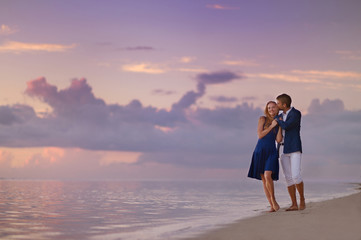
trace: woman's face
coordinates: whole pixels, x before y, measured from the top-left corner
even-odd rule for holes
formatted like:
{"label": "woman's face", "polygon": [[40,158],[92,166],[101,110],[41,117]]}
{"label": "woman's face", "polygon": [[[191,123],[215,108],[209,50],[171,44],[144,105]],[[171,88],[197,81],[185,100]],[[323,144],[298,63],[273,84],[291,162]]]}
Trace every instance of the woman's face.
{"label": "woman's face", "polygon": [[277,115],[279,111],[279,109],[275,103],[269,103],[267,107],[268,113],[271,114],[269,115],[273,117]]}

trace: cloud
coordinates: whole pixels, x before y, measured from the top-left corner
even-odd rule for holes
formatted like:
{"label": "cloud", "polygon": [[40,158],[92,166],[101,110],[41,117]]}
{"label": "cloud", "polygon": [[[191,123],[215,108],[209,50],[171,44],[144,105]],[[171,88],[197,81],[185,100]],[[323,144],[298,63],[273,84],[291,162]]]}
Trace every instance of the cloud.
{"label": "cloud", "polygon": [[257,78],[269,79],[293,83],[319,84],[324,86],[333,88],[344,87],[361,88],[360,83],[361,77],[361,73],[357,72],[335,71],[330,70],[328,71],[310,70],[304,71],[306,70],[293,70],[289,73],[265,73],[251,74],[247,74],[248,77]]}
{"label": "cloud", "polygon": [[122,66],[122,70],[124,71],[131,72],[145,73],[150,74],[161,74],[167,72],[163,69],[159,68],[159,67],[152,64],[146,63],[141,63],[139,64],[127,64]]}
{"label": "cloud", "polygon": [[245,76],[228,71],[218,71],[220,72],[206,73],[202,73],[197,75],[196,78],[199,83],[208,84],[218,84],[223,83],[230,82],[237,79],[243,79],[246,77]]}
{"label": "cloud", "polygon": [[257,100],[257,97],[253,96],[244,96],[244,98],[243,96],[241,100],[247,102],[253,101]]}
{"label": "cloud", "polygon": [[249,66],[247,67],[259,66],[259,64],[251,60],[225,60],[227,61],[223,61],[221,64],[232,66]]}
{"label": "cloud", "polygon": [[154,89],[152,92],[152,94],[157,95],[171,95],[177,93],[174,91],[168,90],[158,89]]}
{"label": "cloud", "polygon": [[[257,141],[256,131],[258,118],[263,114],[261,109],[247,103],[230,107],[203,108],[196,105],[196,101],[206,94],[206,88],[213,84],[227,83],[236,79],[233,74],[216,74],[208,73],[197,78],[196,89],[186,92],[169,110],[143,105],[137,98],[125,105],[115,104],[108,104],[102,99],[96,97],[86,79],[73,79],[68,87],[59,89],[42,78],[35,79],[27,83],[26,94],[39,99],[52,107],[53,111],[41,118],[37,116],[32,107],[24,105],[0,106],[0,145],[4,148],[30,149],[52,147],[47,150],[31,154],[23,158],[16,156],[14,152],[0,151],[1,172],[7,176],[12,173],[19,175],[35,176],[49,168],[53,174],[60,170],[66,176],[76,176],[76,173],[83,172],[82,177],[101,176],[119,176],[119,171],[126,175],[124,168],[144,173],[144,169],[152,164],[154,170],[167,168],[198,169],[245,169],[249,167],[251,156]],[[343,102],[338,99],[321,101],[314,98],[307,113],[303,115],[301,133],[304,150],[305,173],[311,173],[315,167],[330,165],[346,169],[353,169],[359,164],[361,133],[361,111],[348,111],[344,109]],[[213,76],[219,76],[219,80],[214,80]]]}
{"label": "cloud", "polygon": [[206,72],[207,70],[203,68],[179,68],[178,71],[183,72],[193,72],[195,73]]}
{"label": "cloud", "polygon": [[320,114],[327,114],[342,113],[345,109],[342,100],[338,99],[332,100],[326,99],[321,103],[319,99],[313,99],[308,109],[308,113],[317,115]]}
{"label": "cloud", "polygon": [[11,125],[17,123],[22,123],[30,120],[36,117],[36,115],[34,111],[31,107],[24,105],[17,104],[11,107],[9,106],[0,106],[0,124],[5,125]]}
{"label": "cloud", "polygon": [[189,91],[185,94],[183,96],[178,102],[173,104],[172,107],[172,111],[180,111],[188,108],[192,105],[196,103],[196,101],[204,95],[206,91],[206,87],[207,85],[227,83],[237,79],[240,79],[245,78],[241,75],[239,75],[229,71],[218,71],[220,72],[204,73],[198,74],[196,77],[196,81],[198,82],[197,87],[197,91]]}
{"label": "cloud", "polygon": [[287,74],[283,74],[265,73],[261,73],[259,74],[247,74],[248,77],[262,78],[275,80],[288,82],[293,83],[321,83],[321,81],[316,79],[302,77],[295,75]]}
{"label": "cloud", "polygon": [[182,63],[190,63],[196,60],[196,57],[185,56],[181,58],[180,61]]}
{"label": "cloud", "polygon": [[103,100],[96,98],[92,92],[92,89],[87,82],[86,78],[78,79],[73,79],[69,88],[58,91],[56,86],[48,84],[44,77],[40,77],[40,78],[27,82],[27,87],[24,93],[30,96],[35,97],[47,103],[53,108],[56,113],[63,114],[69,112],[79,111],[79,108],[90,105],[94,108],[97,106],[103,106],[106,104]]}
{"label": "cloud", "polygon": [[339,55],[341,58],[342,59],[356,61],[360,61],[361,59],[361,51],[350,51],[341,50],[334,52]]}
{"label": "cloud", "polygon": [[8,25],[2,24],[0,27],[0,37],[1,35],[8,36],[6,35],[11,35],[17,32],[19,30],[9,27]]}
{"label": "cloud", "polygon": [[[49,156],[44,156],[48,148],[0,148],[0,176],[3,178],[38,179],[74,179],[78,180],[89,179],[156,179],[163,178],[182,179],[201,178],[209,179],[210,176],[221,179],[232,175],[239,178],[239,171],[235,170],[223,170],[204,168],[190,168],[186,166],[178,165],[165,164],[149,161],[150,156],[147,156],[146,161],[141,161],[143,155],[139,156],[139,154],[130,152],[102,151],[89,151],[81,149],[58,149],[63,151],[63,155],[50,152]],[[130,162],[136,160],[140,164],[134,164]],[[57,159],[52,163],[51,158]],[[164,159],[166,158],[164,153]]]}
{"label": "cloud", "polygon": [[303,120],[302,131],[304,150],[311,162],[308,164],[311,166],[333,164],[337,163],[338,165],[349,166],[356,164],[360,167],[360,160],[359,158],[361,151],[358,146],[361,139],[361,127],[360,123],[361,111],[348,111],[343,108],[343,103],[340,99],[328,100],[328,99],[321,103],[318,99],[314,99],[311,103],[308,114],[304,116]]}
{"label": "cloud", "polygon": [[140,153],[108,151],[89,151],[77,148],[66,148],[68,149],[53,147],[42,147],[38,148],[0,148],[0,174],[2,177],[33,178],[39,179],[48,178],[61,178],[59,179],[74,178],[80,179],[85,178],[98,178],[101,174],[103,179],[105,175],[102,171],[106,170],[109,176],[110,169],[118,165],[113,176],[115,176],[128,170],[124,164],[131,165],[132,162],[136,160]]}
{"label": "cloud", "polygon": [[16,116],[13,112],[13,109],[7,106],[1,106],[0,109],[0,124],[6,125],[10,125],[15,122],[17,122],[17,120]]}
{"label": "cloud", "polygon": [[15,53],[30,52],[63,52],[73,48],[77,45],[74,44],[70,45],[50,44],[40,43],[41,44],[33,43],[25,43],[12,41],[8,41],[0,45],[0,52],[11,52]]}
{"label": "cloud", "polygon": [[233,7],[217,4],[210,4],[205,6],[208,8],[218,10],[237,10],[241,8],[237,7]]}
{"label": "cloud", "polygon": [[252,118],[257,119],[258,115],[262,114],[260,109],[253,107],[247,103],[243,103],[242,105],[238,105],[234,107],[218,107],[214,109],[210,109],[200,108],[193,114],[197,120],[210,126],[217,127],[221,129],[241,129],[245,130],[244,127],[246,126],[248,127],[252,125],[252,122],[248,121],[247,118]]}
{"label": "cloud", "polygon": [[197,91],[189,91],[185,94],[183,96],[178,102],[173,104],[172,107],[172,111],[181,111],[188,108],[192,105],[196,103],[196,101],[204,95],[206,90],[206,85],[213,84],[218,84],[230,82],[236,79],[239,79],[243,77],[228,71],[219,71],[221,72],[206,73],[198,74],[196,77],[197,83],[198,81],[197,87]]}
{"label": "cloud", "polygon": [[[37,117],[33,109],[29,107],[10,106],[2,108],[0,119],[2,128],[1,135],[3,146],[16,147],[45,146],[74,147],[96,150],[140,151],[157,151],[165,147],[171,149],[183,148],[177,144],[184,142],[179,138],[186,137],[176,129],[181,125],[191,125],[187,109],[205,94],[206,86],[204,78],[200,78],[196,91],[190,91],[184,94],[178,102],[169,111],[152,107],[145,107],[139,100],[133,100],[128,105],[107,104],[101,99],[95,97],[86,79],[73,79],[69,87],[60,90],[55,86],[48,83],[45,78],[41,77],[28,82],[25,93],[46,103],[54,110],[41,118]],[[13,134],[15,129],[26,129],[26,131],[16,131],[19,135]],[[180,135],[174,138],[168,138],[171,134]],[[193,120],[197,120],[197,114],[193,114]],[[169,131],[164,131],[167,127]]]}
{"label": "cloud", "polygon": [[355,72],[334,71],[321,71],[313,70],[307,71],[297,70],[293,70],[292,73],[300,74],[302,75],[306,75],[313,78],[322,78],[320,79],[327,78],[348,78],[361,79],[361,73]]}
{"label": "cloud", "polygon": [[156,50],[152,47],[148,46],[136,46],[134,47],[129,47],[125,48],[125,50],[130,51],[149,51]]}
{"label": "cloud", "polygon": [[172,110],[175,111],[181,111],[188,108],[192,105],[196,103],[197,99],[201,98],[205,93],[205,84],[201,83],[198,83],[197,88],[197,92],[193,91],[189,91],[185,94],[182,97],[178,102],[173,104],[172,106]]}
{"label": "cloud", "polygon": [[230,102],[237,102],[238,100],[238,99],[234,97],[218,96],[212,96],[210,97],[209,97],[212,101],[221,102],[221,103]]}

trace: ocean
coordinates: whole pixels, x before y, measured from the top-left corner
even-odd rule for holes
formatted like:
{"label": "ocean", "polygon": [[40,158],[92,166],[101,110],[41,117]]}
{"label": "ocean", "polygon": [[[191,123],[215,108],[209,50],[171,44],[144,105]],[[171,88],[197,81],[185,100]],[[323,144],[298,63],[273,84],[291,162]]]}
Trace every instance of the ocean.
{"label": "ocean", "polygon": [[[53,239],[126,240],[154,240],[179,239],[203,232],[223,224],[227,224],[240,219],[257,215],[269,209],[260,181],[246,179],[235,181],[109,181],[60,181],[0,180],[0,239]],[[320,201],[348,195],[357,192],[352,184],[332,182],[319,182],[305,181],[305,188],[306,202]],[[278,181],[275,186],[276,190],[276,197],[281,207],[286,207],[290,204],[286,186]]]}

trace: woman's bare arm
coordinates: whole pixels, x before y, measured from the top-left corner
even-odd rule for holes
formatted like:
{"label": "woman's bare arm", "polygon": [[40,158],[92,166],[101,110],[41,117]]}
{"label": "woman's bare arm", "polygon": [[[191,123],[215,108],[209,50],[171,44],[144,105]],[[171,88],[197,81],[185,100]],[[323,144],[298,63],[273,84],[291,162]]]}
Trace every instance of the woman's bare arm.
{"label": "woman's bare arm", "polygon": [[262,115],[259,119],[257,131],[258,137],[260,139],[267,135],[277,124],[277,121],[272,121],[272,123],[268,128],[264,129],[263,128],[264,124],[266,120],[267,119],[263,116]]}

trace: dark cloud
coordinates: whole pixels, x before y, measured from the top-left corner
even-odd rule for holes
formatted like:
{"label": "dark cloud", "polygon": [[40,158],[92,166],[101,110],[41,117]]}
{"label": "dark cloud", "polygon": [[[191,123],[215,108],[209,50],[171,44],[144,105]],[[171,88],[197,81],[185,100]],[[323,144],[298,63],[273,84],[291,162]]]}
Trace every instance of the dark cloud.
{"label": "dark cloud", "polygon": [[242,105],[238,105],[232,108],[220,107],[214,108],[216,109],[198,108],[194,113],[195,118],[203,123],[223,128],[240,129],[244,128],[245,126],[249,127],[253,123],[248,119],[257,119],[262,113],[260,109],[255,109],[247,103],[243,103]]}
{"label": "dark cloud", "polygon": [[228,71],[218,71],[220,72],[206,73],[202,73],[197,75],[196,78],[199,83],[202,83],[206,85],[211,84],[217,84],[230,82],[237,79],[243,79],[246,77],[245,76]]}
{"label": "dark cloud", "polygon": [[236,102],[239,100],[235,97],[231,97],[221,96],[210,96],[212,97],[208,97],[213,101],[214,101],[222,103]]}
{"label": "dark cloud", "polygon": [[[145,164],[151,162],[189,167],[216,168],[248,168],[252,153],[257,142],[257,136],[256,132],[258,119],[263,110],[246,103],[232,107],[218,107],[213,109],[197,107],[189,108],[200,98],[205,95],[207,83],[198,82],[196,90],[189,91],[182,96],[179,101],[173,104],[171,110],[162,109],[144,105],[138,100],[134,100],[125,105],[104,103],[105,101],[94,96],[92,89],[85,79],[72,80],[70,86],[60,90],[47,82],[44,77],[29,82],[25,93],[49,104],[53,110],[50,114],[38,117],[30,106],[22,105],[0,106],[0,145],[4,147],[36,147],[49,146],[79,148],[91,150],[143,152],[137,164]],[[312,101],[308,114],[303,116],[301,134],[304,147],[304,158],[309,167],[325,164],[331,159],[339,164],[347,165],[359,163],[361,135],[361,111],[346,111],[341,100],[328,100],[321,103],[317,99]],[[321,111],[328,114],[319,114]]]}
{"label": "dark cloud", "polygon": [[188,108],[192,105],[195,104],[198,99],[202,97],[205,93],[206,88],[205,84],[201,83],[198,83],[197,87],[197,91],[189,91],[185,94],[182,97],[178,102],[173,104],[172,107],[172,111],[178,112],[176,111],[181,111]]}
{"label": "dark cloud", "polygon": [[124,48],[128,51],[149,51],[156,50],[152,47],[148,46],[137,46],[133,47],[130,47]]}
{"label": "dark cloud", "polygon": [[253,96],[244,96],[246,97],[242,97],[242,101],[248,102],[249,101],[253,101],[257,100],[257,97]]}
{"label": "dark cloud", "polygon": [[[160,109],[144,105],[138,100],[134,100],[125,105],[113,104],[107,104],[101,99],[95,97],[90,86],[85,79],[72,80],[70,86],[60,90],[55,86],[48,83],[45,78],[40,78],[28,82],[25,94],[37,98],[49,104],[54,109],[52,113],[41,118],[36,116],[32,108],[28,107],[9,106],[0,112],[3,125],[0,130],[1,145],[11,147],[57,146],[62,147],[75,147],[93,150],[103,150],[134,151],[147,153],[142,159],[152,156],[156,153],[163,152],[186,152],[185,165],[191,155],[216,154],[226,153],[233,158],[249,147],[249,142],[239,143],[240,129],[246,130],[251,129],[241,116],[251,116],[260,114],[260,109],[252,109],[246,106],[238,106],[232,109],[220,109],[213,111],[205,109],[196,109],[193,113],[185,111],[201,97],[205,94],[206,87],[205,83],[197,83],[197,91],[188,91],[170,110]],[[159,128],[167,126],[171,130],[166,132]],[[210,167],[216,165],[209,162]],[[33,117],[26,117],[31,113]]]}
{"label": "dark cloud", "polygon": [[196,101],[204,95],[206,91],[206,86],[209,84],[218,84],[230,82],[237,79],[243,78],[243,76],[238,75],[234,73],[227,71],[221,71],[219,72],[207,73],[203,73],[196,76],[196,80],[198,81],[197,87],[197,91],[190,91],[185,94],[178,102],[172,105],[172,109],[173,111],[177,111],[189,108],[192,105],[196,103]]}
{"label": "dark cloud", "polygon": [[10,125],[18,121],[17,120],[17,119],[14,113],[13,114],[13,109],[7,106],[1,106],[0,109],[0,124],[6,125]]}
{"label": "dark cloud", "polygon": [[361,151],[357,143],[361,141],[361,111],[348,111],[344,109],[342,101],[338,99],[334,100],[325,100],[321,105],[319,99],[314,99],[311,103],[309,109],[318,109],[314,112],[312,111],[304,117],[302,129],[306,140],[304,144],[306,145],[309,152],[313,154],[320,154],[324,156],[333,157],[338,156],[339,160],[346,163],[355,163],[360,161],[359,158]]}
{"label": "dark cloud", "polygon": [[308,112],[311,114],[326,114],[338,112],[343,112],[344,110],[344,105],[342,101],[343,100],[338,99],[332,100],[326,99],[321,103],[319,99],[313,99],[308,109]]}
{"label": "dark cloud", "polygon": [[157,95],[171,95],[177,93],[174,91],[168,90],[158,89],[154,89],[152,92],[152,94]]}
{"label": "dark cloud", "polygon": [[24,105],[17,104],[13,106],[0,106],[0,124],[7,125],[11,125],[15,123],[21,123],[27,121],[36,117],[36,115],[34,111],[31,107]]}

